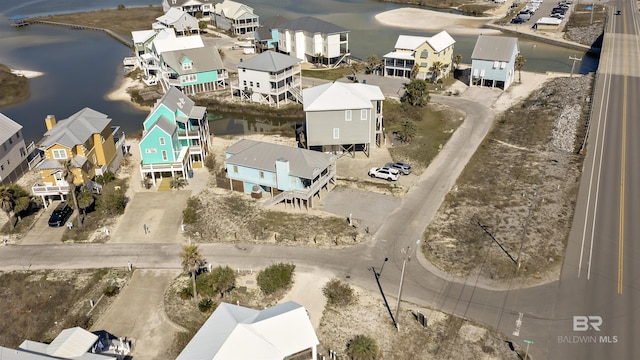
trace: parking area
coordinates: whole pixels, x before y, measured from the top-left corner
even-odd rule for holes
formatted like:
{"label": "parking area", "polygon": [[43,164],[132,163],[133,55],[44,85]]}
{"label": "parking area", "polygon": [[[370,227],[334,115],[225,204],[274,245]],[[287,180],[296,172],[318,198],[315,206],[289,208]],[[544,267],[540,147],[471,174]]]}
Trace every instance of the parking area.
{"label": "parking area", "polygon": [[[550,18],[559,20],[561,23],[566,21],[571,10],[572,4],[572,0],[564,0],[560,1],[556,0],[531,0],[518,12],[512,12],[513,16],[509,25],[516,26],[524,25],[532,27],[542,18]],[[511,9],[518,9],[515,7]],[[515,2],[514,5],[518,6]]]}
{"label": "parking area", "polygon": [[[46,209],[42,209],[38,215],[32,228],[21,238],[20,243],[22,245],[49,244],[61,244],[62,238],[65,228],[64,226],[60,227],[49,227],[48,222],[49,218],[60,201],[55,201]],[[72,218],[77,214],[72,214]]]}

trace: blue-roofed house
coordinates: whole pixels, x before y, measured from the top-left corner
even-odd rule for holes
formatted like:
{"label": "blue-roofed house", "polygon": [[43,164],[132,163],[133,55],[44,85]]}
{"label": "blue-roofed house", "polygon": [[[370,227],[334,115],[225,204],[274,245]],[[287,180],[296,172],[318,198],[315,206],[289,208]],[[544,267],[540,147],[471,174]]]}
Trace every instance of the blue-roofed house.
{"label": "blue-roofed house", "polygon": [[242,139],[226,149],[225,154],[225,168],[230,181],[232,190],[255,194],[270,194],[271,198],[265,204],[269,205],[284,201],[309,208],[313,206],[313,196],[320,195],[320,191],[324,188],[328,189],[329,182],[335,183],[336,177],[336,164],[337,156],[300,148],[246,139]]}
{"label": "blue-roofed house", "polygon": [[189,171],[195,167],[201,167],[210,147],[210,136],[206,108],[195,104],[190,98],[175,87],[171,87],[156,104],[143,123],[143,135],[139,145],[141,157],[140,171],[142,179],[151,179],[153,185],[157,186],[157,179],[181,177],[186,179]]}
{"label": "blue-roofed house", "polygon": [[477,40],[471,56],[472,61],[470,81],[470,86],[475,85],[497,87],[501,88],[505,90],[512,84],[515,78],[515,60],[519,53],[518,38],[496,36],[480,35]]}
{"label": "blue-roofed house", "polygon": [[316,360],[319,342],[306,310],[302,305],[290,301],[262,310],[257,310],[222,302],[178,356],[175,360],[206,360],[241,359],[281,360],[285,359]]}
{"label": "blue-roofed house", "polygon": [[349,30],[338,25],[315,18],[307,16],[303,17],[278,25],[278,50],[284,53],[295,57],[305,62],[320,63],[331,66],[337,66],[343,61],[349,61],[350,52],[349,45]]}
{"label": "blue-roofed house", "polygon": [[240,96],[241,100],[266,104],[270,106],[275,105],[279,107],[281,102],[288,103],[289,100],[298,102],[302,102],[302,84],[300,60],[294,57],[272,51],[266,51],[238,64],[238,83],[231,83],[232,96]]}

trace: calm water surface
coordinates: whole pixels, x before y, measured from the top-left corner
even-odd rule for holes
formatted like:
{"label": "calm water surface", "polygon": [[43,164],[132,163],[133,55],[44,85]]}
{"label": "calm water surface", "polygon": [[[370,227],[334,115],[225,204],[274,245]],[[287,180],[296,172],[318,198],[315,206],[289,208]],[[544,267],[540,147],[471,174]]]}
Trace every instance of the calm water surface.
{"label": "calm water surface", "polygon": [[[15,68],[39,71],[46,74],[31,80],[31,98],[24,103],[0,109],[3,113],[23,125],[25,138],[37,141],[45,131],[44,118],[50,113],[62,119],[87,106],[110,116],[123,131],[131,133],[139,130],[147,112],[139,110],[126,102],[106,100],[104,96],[115,87],[122,74],[122,58],[130,55],[130,50],[105,34],[40,25],[34,25],[18,29],[9,26],[8,18],[15,15],[33,16],[93,10],[103,8],[114,8],[121,3],[128,7],[135,6],[160,5],[160,0],[46,0],[0,0],[0,62]],[[382,26],[373,19],[377,13],[402,7],[398,5],[368,0],[296,0],[243,0],[264,20],[276,15],[292,19],[302,16],[314,16],[350,29],[350,49],[355,57],[364,58],[371,54],[382,55],[392,50],[398,35],[403,34],[410,35],[431,36],[433,33]],[[571,50],[520,39],[521,51],[527,59],[526,70],[540,72],[550,71],[569,72],[571,65],[568,57],[578,55],[584,58],[580,72],[594,71],[598,61]],[[266,131],[267,127],[278,126],[281,120],[265,119],[235,114],[211,114],[217,119],[212,126],[212,131],[217,134]],[[469,59],[477,36],[455,35],[457,52],[463,56],[464,61]],[[150,24],[141,24],[141,29],[148,28]]]}

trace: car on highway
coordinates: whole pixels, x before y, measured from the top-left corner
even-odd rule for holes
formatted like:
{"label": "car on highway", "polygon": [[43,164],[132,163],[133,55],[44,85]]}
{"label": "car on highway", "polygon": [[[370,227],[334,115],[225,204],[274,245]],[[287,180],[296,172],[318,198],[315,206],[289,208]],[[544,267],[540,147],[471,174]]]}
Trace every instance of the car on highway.
{"label": "car on highway", "polygon": [[616,15],[621,15],[621,10],[616,10],[616,14],[615,12]]}
{"label": "car on highway", "polygon": [[373,178],[377,178],[382,179],[389,181],[394,181],[398,180],[399,176],[399,171],[396,169],[389,168],[385,167],[379,167],[381,168],[374,167],[369,170],[368,175]]}
{"label": "car on highway", "polygon": [[384,167],[395,169],[396,169],[403,175],[407,175],[411,174],[412,169],[411,165],[403,162],[389,162],[384,165]]}
{"label": "car on highway", "polygon": [[64,225],[67,221],[73,212],[73,210],[66,201],[63,201],[55,208],[50,217],[48,223],[49,227],[59,227]]}

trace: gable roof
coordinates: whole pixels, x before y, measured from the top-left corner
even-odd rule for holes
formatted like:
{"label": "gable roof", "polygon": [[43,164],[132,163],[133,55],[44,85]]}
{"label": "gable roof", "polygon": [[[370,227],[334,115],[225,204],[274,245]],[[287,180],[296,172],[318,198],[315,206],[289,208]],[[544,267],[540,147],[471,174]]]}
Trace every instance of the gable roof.
{"label": "gable roof", "polygon": [[279,25],[283,24],[289,21],[291,21],[290,20],[280,15],[276,15],[276,16],[270,18],[263,22],[261,25],[270,30],[273,29],[277,29]]}
{"label": "gable roof", "polygon": [[273,51],[267,51],[260,54],[238,64],[238,69],[247,69],[259,71],[277,72],[283,70],[299,63],[301,60],[291,56]]}
{"label": "gable roof", "polygon": [[[162,58],[165,63],[180,75],[198,73],[215,70],[224,69],[223,62],[217,47],[213,46],[209,46],[200,48],[171,51],[163,53]],[[186,57],[192,61],[192,68],[188,70],[184,70],[181,63]]]}
{"label": "gable roof", "polygon": [[507,62],[511,61],[514,53],[518,53],[519,51],[517,38],[509,37],[496,36],[480,35],[477,40],[471,57],[474,60],[503,61]]}
{"label": "gable roof", "polygon": [[93,134],[101,133],[106,127],[110,126],[111,119],[106,115],[87,107],[81,110],[66,119],[58,121],[53,128],[47,131],[44,135],[45,137],[39,146],[47,148],[55,144],[59,144],[68,148],[71,148],[76,145],[85,143]]}
{"label": "gable roof", "polygon": [[304,101],[303,106],[303,111],[322,111],[337,110],[360,109],[366,109],[374,107],[370,101],[377,100],[384,100],[383,94],[378,86],[359,83],[353,83],[333,82],[306,89],[303,89],[303,97]]}
{"label": "gable roof", "polygon": [[157,55],[161,55],[165,52],[170,51],[198,48],[204,47],[203,41],[200,35],[190,35],[192,36],[176,37],[171,37],[161,38],[160,39],[158,35],[153,41],[153,46]]}
{"label": "gable roof", "polygon": [[243,139],[227,148],[226,153],[232,155],[225,161],[229,164],[242,166],[271,172],[275,172],[275,165],[278,160],[285,160],[289,161],[289,170],[291,175],[297,177],[305,179],[312,179],[319,175],[322,170],[326,169],[329,165],[335,161],[337,156],[315,151],[247,139]]}
{"label": "gable roof", "polygon": [[172,86],[157,102],[149,117],[158,106],[163,105],[173,112],[175,114],[179,110],[188,116],[193,119],[201,119],[204,115],[206,108],[201,106],[196,106],[193,100],[192,100],[178,89]]}
{"label": "gable roof", "polygon": [[455,40],[444,30],[439,33],[427,39],[427,43],[431,46],[434,51],[438,53],[447,48],[455,43]]}
{"label": "gable roof", "polygon": [[6,141],[11,137],[21,130],[23,126],[14,121],[5,115],[0,112],[0,145]]}
{"label": "gable roof", "polygon": [[[181,6],[190,5],[210,4],[214,4],[215,0],[172,0],[168,0],[168,4],[172,5],[173,6]],[[174,2],[174,1],[175,1],[175,5]]]}
{"label": "gable roof", "polygon": [[161,23],[168,24],[173,24],[177,22],[181,19],[182,16],[188,16],[192,18],[194,18],[179,8],[171,7],[165,14],[155,19]]}
{"label": "gable roof", "polygon": [[290,301],[261,311],[222,302],[176,359],[177,360],[251,359],[281,360],[291,355],[319,344],[318,340],[304,307],[294,302]]}
{"label": "gable roof", "polygon": [[247,13],[254,14],[254,9],[244,4],[240,3],[230,0],[224,0],[223,2],[215,5],[215,13],[220,15],[224,13],[224,16],[231,19],[236,19]]}
{"label": "gable roof", "polygon": [[142,43],[146,42],[152,38],[157,34],[155,30],[140,30],[138,31],[132,31],[131,33],[134,44]]}
{"label": "gable roof", "polygon": [[17,349],[5,352],[6,348],[0,348],[0,359],[15,360],[73,359],[76,360],[101,360],[114,359],[117,357],[110,355],[97,354],[90,351],[98,340],[98,336],[79,327],[65,329],[49,344],[27,340],[23,341]]}
{"label": "gable roof", "polygon": [[311,33],[317,33],[330,34],[344,32],[348,32],[347,29],[340,26],[314,17],[306,16],[279,25],[277,29],[283,29],[296,31],[300,30],[305,31]]}
{"label": "gable roof", "polygon": [[397,49],[402,49],[415,50],[421,45],[427,41],[427,37],[418,36],[404,35],[399,35],[394,48]]}

